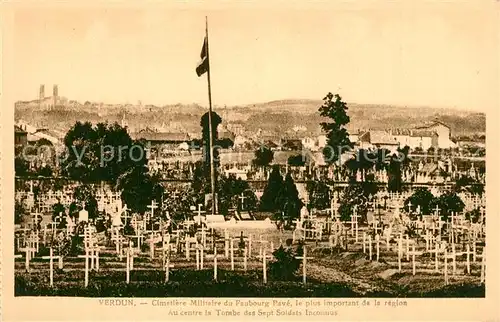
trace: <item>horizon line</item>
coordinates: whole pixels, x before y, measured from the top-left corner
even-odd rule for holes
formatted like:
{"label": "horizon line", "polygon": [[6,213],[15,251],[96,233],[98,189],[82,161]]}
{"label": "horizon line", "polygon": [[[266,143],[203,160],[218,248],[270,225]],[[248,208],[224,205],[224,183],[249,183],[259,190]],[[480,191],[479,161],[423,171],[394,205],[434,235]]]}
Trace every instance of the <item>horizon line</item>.
{"label": "horizon line", "polygon": [[[375,106],[391,108],[401,108],[410,109],[423,108],[432,109],[451,110],[465,112],[487,114],[485,109],[474,109],[469,107],[449,106],[440,106],[409,104],[374,103],[348,101],[344,101],[349,109],[349,105],[353,105],[357,106],[361,105],[368,106]],[[236,104],[213,104],[213,107],[225,109],[250,107],[255,106],[289,101],[290,102],[308,101],[312,102],[317,101],[318,103],[323,101],[322,99],[304,98],[284,98],[280,99],[275,99],[267,101],[259,101],[250,103]],[[186,102],[164,103],[160,105],[148,103],[144,103],[141,99],[135,103],[125,102],[109,102],[85,100],[93,104],[122,105],[126,105],[139,106],[138,102],[140,101],[142,106],[151,106],[159,108],[180,105],[196,105],[200,107],[205,107],[205,105],[198,102]],[[25,102],[33,102],[38,101],[38,99],[24,100],[19,99],[14,102],[14,104]],[[74,99],[69,99],[68,97],[60,95],[69,101],[75,101],[80,104],[84,105],[84,102]],[[43,98],[46,99],[53,97],[52,95]]]}

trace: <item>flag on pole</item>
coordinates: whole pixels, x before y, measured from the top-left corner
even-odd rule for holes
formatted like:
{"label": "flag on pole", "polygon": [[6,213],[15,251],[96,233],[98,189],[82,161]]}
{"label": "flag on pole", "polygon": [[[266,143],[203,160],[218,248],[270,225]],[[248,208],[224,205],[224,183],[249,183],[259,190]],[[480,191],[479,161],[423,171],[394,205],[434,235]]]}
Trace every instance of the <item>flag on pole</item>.
{"label": "flag on pole", "polygon": [[206,38],[205,36],[203,45],[200,56],[201,60],[198,65],[196,69],[196,72],[199,78],[201,76],[208,71],[209,67],[208,52],[208,43],[207,36]]}

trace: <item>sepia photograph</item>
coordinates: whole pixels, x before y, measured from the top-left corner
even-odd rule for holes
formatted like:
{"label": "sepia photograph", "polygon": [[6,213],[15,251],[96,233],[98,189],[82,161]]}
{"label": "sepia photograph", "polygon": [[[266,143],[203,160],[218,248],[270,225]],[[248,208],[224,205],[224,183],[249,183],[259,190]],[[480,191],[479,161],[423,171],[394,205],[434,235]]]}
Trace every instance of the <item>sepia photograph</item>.
{"label": "sepia photograph", "polygon": [[[319,298],[324,308],[342,297],[359,304],[357,298],[385,298],[385,306],[397,306],[413,298],[486,298],[488,257],[486,218],[493,210],[487,207],[486,152],[486,113],[499,102],[492,95],[498,88],[498,37],[496,16],[473,2],[450,7],[436,2],[423,5],[419,15],[408,6],[394,4],[387,9],[343,3],[331,8],[321,5],[260,8],[252,5],[202,9],[193,6],[113,6],[25,5],[10,9],[10,96],[14,102],[1,109],[11,111],[13,123],[4,123],[2,132],[13,131],[12,155],[13,175],[13,199],[1,202],[12,204],[13,214],[2,212],[4,231],[13,244],[13,297],[99,298],[125,305],[130,298],[153,298],[152,306],[169,306],[175,298],[194,298],[190,305],[207,305],[220,298],[234,298],[237,308],[259,305],[259,298],[274,299],[270,315],[303,316],[286,298]],[[304,315],[317,316],[312,306]]]}

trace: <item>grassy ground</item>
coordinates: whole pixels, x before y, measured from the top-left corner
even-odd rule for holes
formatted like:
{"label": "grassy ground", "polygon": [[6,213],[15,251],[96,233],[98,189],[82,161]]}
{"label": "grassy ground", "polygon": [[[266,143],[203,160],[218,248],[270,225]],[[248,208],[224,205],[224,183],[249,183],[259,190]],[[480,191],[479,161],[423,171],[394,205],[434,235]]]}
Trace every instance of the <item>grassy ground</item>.
{"label": "grassy ground", "polygon": [[419,292],[409,287],[395,287],[384,290],[374,290],[368,293],[358,293],[347,283],[339,283],[335,282],[323,283],[317,280],[309,280],[306,285],[302,284],[299,278],[294,281],[275,281],[271,280],[266,284],[262,284],[262,272],[252,271],[245,273],[223,270],[219,270],[219,281],[214,281],[212,270],[197,271],[189,269],[182,269],[171,272],[169,282],[164,282],[164,273],[160,271],[136,271],[131,273],[131,283],[125,283],[125,272],[92,272],[88,288],[83,287],[83,279],[82,272],[56,273],[54,278],[57,281],[52,289],[48,284],[48,276],[40,274],[16,274],[15,283],[15,296],[67,296],[90,297],[484,297],[484,286],[473,284],[462,283],[443,286],[423,292]]}
{"label": "grassy ground", "polygon": [[229,260],[221,258],[218,264],[218,281],[213,280],[213,263],[207,258],[203,270],[196,270],[194,260],[188,261],[181,256],[175,259],[174,264],[169,276],[169,282],[165,282],[165,273],[161,268],[159,259],[151,260],[145,256],[136,259],[130,278],[130,284],[126,284],[125,261],[120,261],[115,257],[101,257],[100,272],[90,272],[88,288],[84,287],[83,259],[69,258],[65,260],[63,270],[55,270],[54,279],[54,287],[49,287],[49,273],[47,261],[35,260],[31,263],[31,273],[24,272],[24,264],[20,261],[16,262],[15,289],[15,296],[40,296],[129,297],[303,297],[484,297],[485,293],[484,283],[480,285],[477,266],[473,266],[472,275],[461,274],[454,277],[450,275],[450,285],[445,285],[442,274],[431,269],[423,269],[422,262],[416,275],[412,276],[411,263],[404,261],[402,271],[398,272],[391,258],[379,262],[367,260],[365,254],[358,252],[346,252],[332,253],[327,249],[318,247],[311,250],[309,256],[315,257],[308,262],[307,271],[307,285],[302,284],[301,269],[292,281],[280,281],[268,276],[268,283],[264,285],[261,261],[255,258],[248,261],[248,270],[243,272],[243,264],[240,257],[235,259],[235,270],[232,272]]}
{"label": "grassy ground", "polygon": [[15,291],[15,296],[69,296],[92,297],[197,297],[331,297],[350,297],[358,295],[347,287],[339,283],[324,284],[313,281],[305,286],[297,280],[285,282],[279,281],[269,281],[265,286],[262,282],[262,273],[255,271],[245,273],[223,270],[218,271],[218,281],[213,281],[213,270],[198,271],[189,269],[179,269],[171,272],[169,282],[163,282],[165,276],[163,271],[134,271],[131,275],[131,283],[127,284],[125,280],[125,272],[93,272],[90,277],[89,287],[84,288],[82,272],[74,271],[70,273],[55,274],[55,280],[61,279],[65,281],[56,282],[53,288],[49,287],[47,277],[40,274],[16,274]]}
{"label": "grassy ground", "polygon": [[[223,244],[217,246],[219,251],[218,268],[218,281],[213,280],[213,263],[211,258],[205,258],[205,270],[195,270],[194,251],[190,261],[186,260],[184,252],[174,255],[171,262],[174,266],[170,273],[169,282],[165,283],[165,273],[161,268],[160,252],[152,261],[147,250],[134,260],[134,271],[131,272],[130,283],[126,284],[125,259],[119,260],[111,247],[101,253],[100,272],[90,272],[89,286],[84,288],[84,260],[80,258],[65,258],[63,271],[56,270],[54,277],[54,287],[49,287],[49,261],[36,258],[31,262],[32,273],[24,272],[24,259],[17,259],[15,265],[15,296],[36,296],[135,297],[333,297],[485,297],[485,286],[480,281],[480,267],[479,262],[472,263],[470,274],[466,272],[464,259],[458,259],[456,274],[452,274],[451,262],[449,266],[449,284],[445,285],[441,259],[439,271],[435,271],[434,260],[428,253],[417,257],[416,275],[412,275],[412,262],[403,258],[401,271],[399,273],[397,254],[393,249],[387,249],[385,245],[381,245],[379,262],[375,260],[375,250],[371,261],[362,250],[362,246],[351,241],[348,250],[331,249],[325,241],[308,243],[308,256],[312,257],[307,264],[307,285],[302,284],[301,267],[297,273],[295,280],[289,281],[274,280],[268,273],[268,284],[263,284],[262,261],[258,257],[260,245],[258,241],[261,234],[263,240],[272,241],[275,249],[291,237],[291,232],[281,233],[273,229],[270,230],[246,230],[243,235],[253,234],[252,258],[247,261],[248,271],[243,271],[243,258],[235,257],[235,270],[232,271],[229,259],[223,257]],[[240,230],[228,230],[232,236],[239,236]]]}

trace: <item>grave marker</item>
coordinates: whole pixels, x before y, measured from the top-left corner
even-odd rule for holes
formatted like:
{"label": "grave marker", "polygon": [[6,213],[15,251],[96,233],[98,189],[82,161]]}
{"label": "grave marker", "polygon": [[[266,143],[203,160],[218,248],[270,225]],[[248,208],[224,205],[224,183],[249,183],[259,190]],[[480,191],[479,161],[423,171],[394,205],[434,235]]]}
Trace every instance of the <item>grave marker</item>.
{"label": "grave marker", "polygon": [[56,259],[60,259],[60,255],[58,256],[54,256],[53,253],[53,249],[51,246],[49,252],[50,255],[48,256],[43,256],[42,259],[49,259],[50,261],[49,266],[50,274],[49,272],[50,278],[50,286],[53,287],[53,260]]}
{"label": "grave marker", "polygon": [[302,259],[303,273],[303,284],[306,284],[306,267],[307,259],[312,259],[312,257],[307,257],[307,248],[305,244],[303,246],[303,254],[302,256],[298,256],[294,257],[297,259]]}

